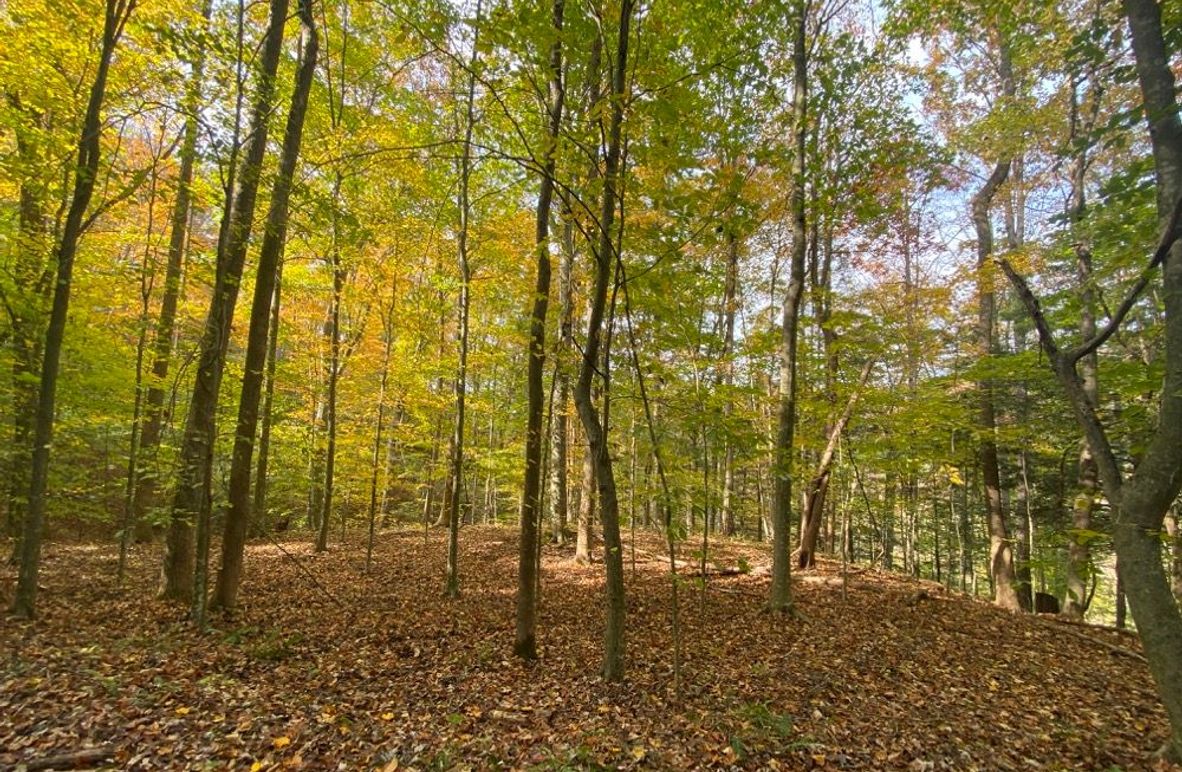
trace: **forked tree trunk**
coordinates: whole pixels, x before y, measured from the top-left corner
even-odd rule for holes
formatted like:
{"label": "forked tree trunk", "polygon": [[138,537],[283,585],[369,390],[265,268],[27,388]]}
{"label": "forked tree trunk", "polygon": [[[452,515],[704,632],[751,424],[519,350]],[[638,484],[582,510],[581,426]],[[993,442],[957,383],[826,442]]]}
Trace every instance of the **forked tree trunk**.
{"label": "forked tree trunk", "polygon": [[575,403],[587,437],[599,494],[600,521],[603,532],[607,614],[604,643],[603,678],[609,682],[622,680],[624,668],[624,639],[625,607],[622,547],[619,526],[619,510],[613,464],[600,411],[593,398],[592,386],[602,355],[603,324],[609,288],[616,264],[613,238],[616,212],[619,201],[617,193],[622,144],[622,129],[628,65],[629,33],[633,8],[633,0],[621,0],[616,56],[612,73],[610,112],[604,169],[602,203],[599,216],[597,245],[595,249],[596,271],[581,370],[574,392]]}
{"label": "forked tree trunk", "polygon": [[[1118,579],[1126,593],[1149,666],[1170,723],[1172,740],[1163,750],[1176,761],[1182,758],[1182,614],[1173,596],[1161,556],[1163,519],[1182,487],[1182,124],[1179,120],[1174,78],[1162,30],[1161,9],[1155,0],[1124,0],[1124,9],[1131,29],[1134,55],[1149,128],[1156,173],[1157,207],[1162,236],[1148,267],[1102,332],[1079,346],[1062,351],[1038,301],[1023,278],[1005,261],[999,261],[1036,325],[1042,346],[1083,430],[1096,462],[1100,481],[1113,512],[1113,535],[1118,561]],[[1135,470],[1126,478],[1104,427],[1088,399],[1077,367],[1079,360],[1099,347],[1116,331],[1159,265],[1162,271],[1165,338],[1165,371],[1158,423]]]}
{"label": "forked tree trunk", "polygon": [[[167,600],[193,600],[194,610],[203,613],[205,601],[203,583],[194,581],[199,568],[204,575],[204,555],[194,556],[194,524],[198,532],[198,542],[207,533],[216,409],[245,257],[253,225],[255,205],[267,143],[268,127],[274,104],[275,78],[282,49],[282,36],[289,0],[271,0],[269,22],[260,58],[259,82],[252,111],[248,143],[237,177],[237,186],[226,224],[219,235],[215,284],[200,342],[194,386],[180,448],[178,479],[173,502],[165,555],[162,594]],[[205,552],[199,542],[197,552]]]}
{"label": "forked tree trunk", "polygon": [[243,556],[251,513],[250,485],[253,468],[253,455],[268,349],[271,314],[287,230],[290,194],[300,149],[305,115],[315,71],[319,43],[312,10],[312,0],[300,0],[298,14],[302,27],[303,48],[287,119],[278,173],[275,179],[257,266],[235,439],[230,472],[228,508],[224,525],[220,569],[212,603],[214,607],[229,611],[235,609],[243,566]]}
{"label": "forked tree trunk", "polygon": [[876,363],[871,358],[863,367],[859,380],[849,398],[841,416],[832,426],[828,440],[806,492],[802,514],[801,539],[798,565],[801,568],[814,566],[816,549],[832,467],[840,438],[851,418],[855,407]]}

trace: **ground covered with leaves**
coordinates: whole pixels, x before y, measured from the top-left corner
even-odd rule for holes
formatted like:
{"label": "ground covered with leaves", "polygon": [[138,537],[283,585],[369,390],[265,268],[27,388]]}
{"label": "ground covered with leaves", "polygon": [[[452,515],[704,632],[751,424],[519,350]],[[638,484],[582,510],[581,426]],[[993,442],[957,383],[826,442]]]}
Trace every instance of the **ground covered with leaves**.
{"label": "ground covered with leaves", "polygon": [[[539,662],[526,665],[511,656],[516,568],[516,531],[468,527],[462,534],[462,598],[444,598],[445,533],[408,529],[381,533],[368,574],[361,540],[347,542],[317,556],[298,535],[250,546],[242,609],[200,634],[184,621],[182,611],[154,598],[160,548],[136,547],[124,591],[115,583],[116,550],[108,546],[50,545],[45,552],[39,620],[32,624],[5,619],[0,630],[0,769],[75,753],[77,766],[141,769],[692,769],[1147,769],[1165,738],[1166,720],[1134,638],[1102,630],[1009,614],[927,584],[853,568],[843,594],[841,568],[831,564],[795,575],[796,620],[765,613],[767,552],[758,545],[725,543],[710,550],[712,565],[745,571],[685,580],[680,592],[684,643],[682,696],[674,692],[669,573],[659,538],[643,538],[628,555],[627,674],[624,684],[604,684],[598,675],[602,629],[602,564],[576,565],[568,548],[545,548]],[[11,596],[11,568],[0,585]]]}

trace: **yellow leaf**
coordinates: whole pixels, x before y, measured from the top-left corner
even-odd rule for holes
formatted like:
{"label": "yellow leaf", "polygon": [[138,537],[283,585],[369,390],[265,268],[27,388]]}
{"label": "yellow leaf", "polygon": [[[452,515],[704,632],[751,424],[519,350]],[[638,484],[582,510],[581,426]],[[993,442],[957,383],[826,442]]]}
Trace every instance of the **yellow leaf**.
{"label": "yellow leaf", "polygon": [[381,714],[380,718],[384,721],[389,721],[394,720],[395,714],[391,712],[388,712]]}
{"label": "yellow leaf", "polygon": [[260,772],[263,768],[263,763],[257,760],[250,766],[250,772]]}
{"label": "yellow leaf", "polygon": [[273,739],[273,747],[276,749],[280,749],[290,745],[291,741],[289,737],[284,736],[280,736]]}
{"label": "yellow leaf", "polygon": [[178,707],[175,709],[175,713],[180,716],[183,716],[189,714],[191,710],[189,707]]}
{"label": "yellow leaf", "polygon": [[632,757],[637,761],[643,760],[646,755],[646,749],[642,746],[633,746],[631,753]]}

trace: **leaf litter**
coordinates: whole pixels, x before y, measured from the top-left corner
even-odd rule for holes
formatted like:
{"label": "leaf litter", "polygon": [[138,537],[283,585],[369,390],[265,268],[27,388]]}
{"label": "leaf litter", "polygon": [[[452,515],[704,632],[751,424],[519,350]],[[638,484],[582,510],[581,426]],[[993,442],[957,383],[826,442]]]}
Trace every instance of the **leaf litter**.
{"label": "leaf litter", "polygon": [[185,621],[183,610],[153,597],[162,548],[134,547],[125,591],[114,583],[115,547],[50,544],[42,570],[41,617],[33,624],[6,619],[0,629],[0,769],[73,753],[105,757],[91,766],[141,770],[168,769],[856,769],[957,770],[1167,769],[1153,754],[1167,739],[1167,721],[1134,637],[1098,628],[1079,628],[1012,614],[917,580],[874,570],[851,571],[844,599],[839,565],[828,563],[793,576],[798,620],[765,614],[767,548],[723,539],[711,547],[711,564],[743,571],[709,571],[703,583],[692,559],[681,580],[684,692],[679,703],[673,691],[673,643],[669,613],[670,583],[660,537],[641,534],[634,557],[626,545],[628,604],[625,683],[606,685],[598,675],[603,628],[602,564],[576,565],[571,547],[544,548],[538,663],[524,663],[512,657],[517,534],[513,528],[465,527],[461,542],[462,597],[444,597],[445,532],[402,529],[381,533],[370,573],[364,573],[365,542],[356,537],[319,556],[295,536],[249,546],[240,609],[201,634]]}

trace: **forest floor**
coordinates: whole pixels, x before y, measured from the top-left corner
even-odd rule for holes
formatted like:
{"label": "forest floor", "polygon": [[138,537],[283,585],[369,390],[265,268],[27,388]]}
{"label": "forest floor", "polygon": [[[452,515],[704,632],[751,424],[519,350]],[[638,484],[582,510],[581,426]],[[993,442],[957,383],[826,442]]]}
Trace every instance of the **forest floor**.
{"label": "forest floor", "polygon": [[[861,568],[852,571],[844,598],[839,565],[794,574],[798,621],[765,613],[767,548],[726,541],[709,553],[719,566],[747,563],[758,570],[682,586],[684,695],[674,698],[669,576],[658,536],[641,539],[634,570],[626,547],[628,600],[626,681],[607,685],[598,677],[602,630],[602,564],[576,565],[568,548],[548,547],[544,551],[539,663],[526,665],[512,657],[517,533],[509,528],[466,527],[461,538],[462,598],[443,597],[445,533],[394,529],[380,535],[368,575],[360,536],[317,556],[300,534],[250,545],[241,611],[201,635],[184,622],[181,610],[153,598],[161,548],[135,547],[125,592],[115,584],[116,549],[107,545],[49,545],[45,551],[38,622],[0,622],[0,768],[34,767],[51,756],[73,753],[76,766],[139,769],[811,769],[1159,769],[1151,754],[1165,741],[1166,720],[1134,638],[1099,629],[1010,614],[928,584]],[[12,595],[12,569],[3,569],[0,595]]]}

